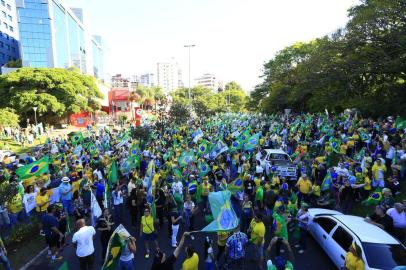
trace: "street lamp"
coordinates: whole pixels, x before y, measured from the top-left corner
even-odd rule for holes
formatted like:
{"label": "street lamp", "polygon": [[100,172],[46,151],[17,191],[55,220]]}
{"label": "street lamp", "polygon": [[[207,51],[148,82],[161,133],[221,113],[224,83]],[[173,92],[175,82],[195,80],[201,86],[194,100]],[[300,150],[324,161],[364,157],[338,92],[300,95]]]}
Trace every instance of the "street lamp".
{"label": "street lamp", "polygon": [[195,47],[197,45],[190,44],[192,45],[184,45],[185,48],[188,48],[188,54],[189,70],[189,84],[188,95],[189,101],[191,98],[191,48]]}
{"label": "street lamp", "polygon": [[37,115],[36,114],[38,107],[33,107],[34,112],[35,124],[37,127]]}

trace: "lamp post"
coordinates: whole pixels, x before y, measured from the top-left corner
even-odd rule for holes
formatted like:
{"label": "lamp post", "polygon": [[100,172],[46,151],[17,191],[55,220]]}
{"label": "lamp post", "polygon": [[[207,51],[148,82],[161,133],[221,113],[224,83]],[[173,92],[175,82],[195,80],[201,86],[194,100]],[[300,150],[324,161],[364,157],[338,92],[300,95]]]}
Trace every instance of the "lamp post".
{"label": "lamp post", "polygon": [[33,107],[34,113],[35,124],[37,127],[37,115],[36,114],[38,107]]}
{"label": "lamp post", "polygon": [[189,71],[188,78],[189,82],[188,97],[190,101],[191,97],[191,48],[195,47],[197,45],[190,44],[192,45],[184,45],[185,48],[188,48],[188,59]]}

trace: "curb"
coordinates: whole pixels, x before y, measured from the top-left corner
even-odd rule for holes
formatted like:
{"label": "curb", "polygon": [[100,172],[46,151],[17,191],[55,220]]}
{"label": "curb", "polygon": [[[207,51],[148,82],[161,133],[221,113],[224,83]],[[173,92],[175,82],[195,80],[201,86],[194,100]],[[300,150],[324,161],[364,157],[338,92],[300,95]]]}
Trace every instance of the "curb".
{"label": "curb", "polygon": [[34,263],[34,261],[35,261],[46,252],[49,248],[48,247],[46,248],[41,251],[33,258],[23,266],[18,269],[20,270],[26,270],[30,265]]}

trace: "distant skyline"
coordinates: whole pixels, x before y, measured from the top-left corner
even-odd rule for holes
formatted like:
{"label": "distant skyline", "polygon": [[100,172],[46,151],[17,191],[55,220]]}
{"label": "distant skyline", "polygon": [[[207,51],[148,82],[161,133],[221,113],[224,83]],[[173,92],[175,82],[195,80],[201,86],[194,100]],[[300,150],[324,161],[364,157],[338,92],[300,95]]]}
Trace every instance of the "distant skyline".
{"label": "distant skyline", "polygon": [[102,36],[108,48],[106,60],[106,71],[111,75],[118,73],[128,76],[149,72],[157,73],[157,62],[166,61],[172,57],[176,59],[182,68],[184,85],[188,86],[188,55],[184,44],[195,44],[191,54],[192,68],[191,72],[192,84],[195,78],[205,73],[212,73],[225,82],[235,81],[241,84],[248,91],[261,81],[262,65],[274,56],[276,52],[296,42],[307,41],[329,34],[344,26],[348,20],[348,9],[360,2],[356,0],[229,0],[64,0],[69,6],[83,8],[85,22],[93,34]]}

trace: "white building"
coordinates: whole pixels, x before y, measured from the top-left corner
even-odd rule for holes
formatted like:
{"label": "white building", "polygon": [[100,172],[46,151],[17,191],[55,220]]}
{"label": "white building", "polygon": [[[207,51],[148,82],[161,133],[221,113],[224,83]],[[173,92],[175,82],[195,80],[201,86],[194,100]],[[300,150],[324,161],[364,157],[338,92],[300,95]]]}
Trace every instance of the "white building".
{"label": "white building", "polygon": [[219,88],[219,82],[216,76],[212,74],[207,73],[195,79],[195,85],[197,86],[201,86],[212,90],[213,91],[217,92]]}
{"label": "white building", "polygon": [[182,73],[177,62],[172,58],[170,61],[166,62],[161,62],[157,63],[157,86],[161,87],[164,93],[168,93],[172,91],[176,90],[181,87],[183,87],[182,77]]}
{"label": "white building", "polygon": [[147,87],[153,87],[157,85],[155,73],[144,73],[143,74],[137,75],[133,77],[133,80],[139,85],[141,85]]}

